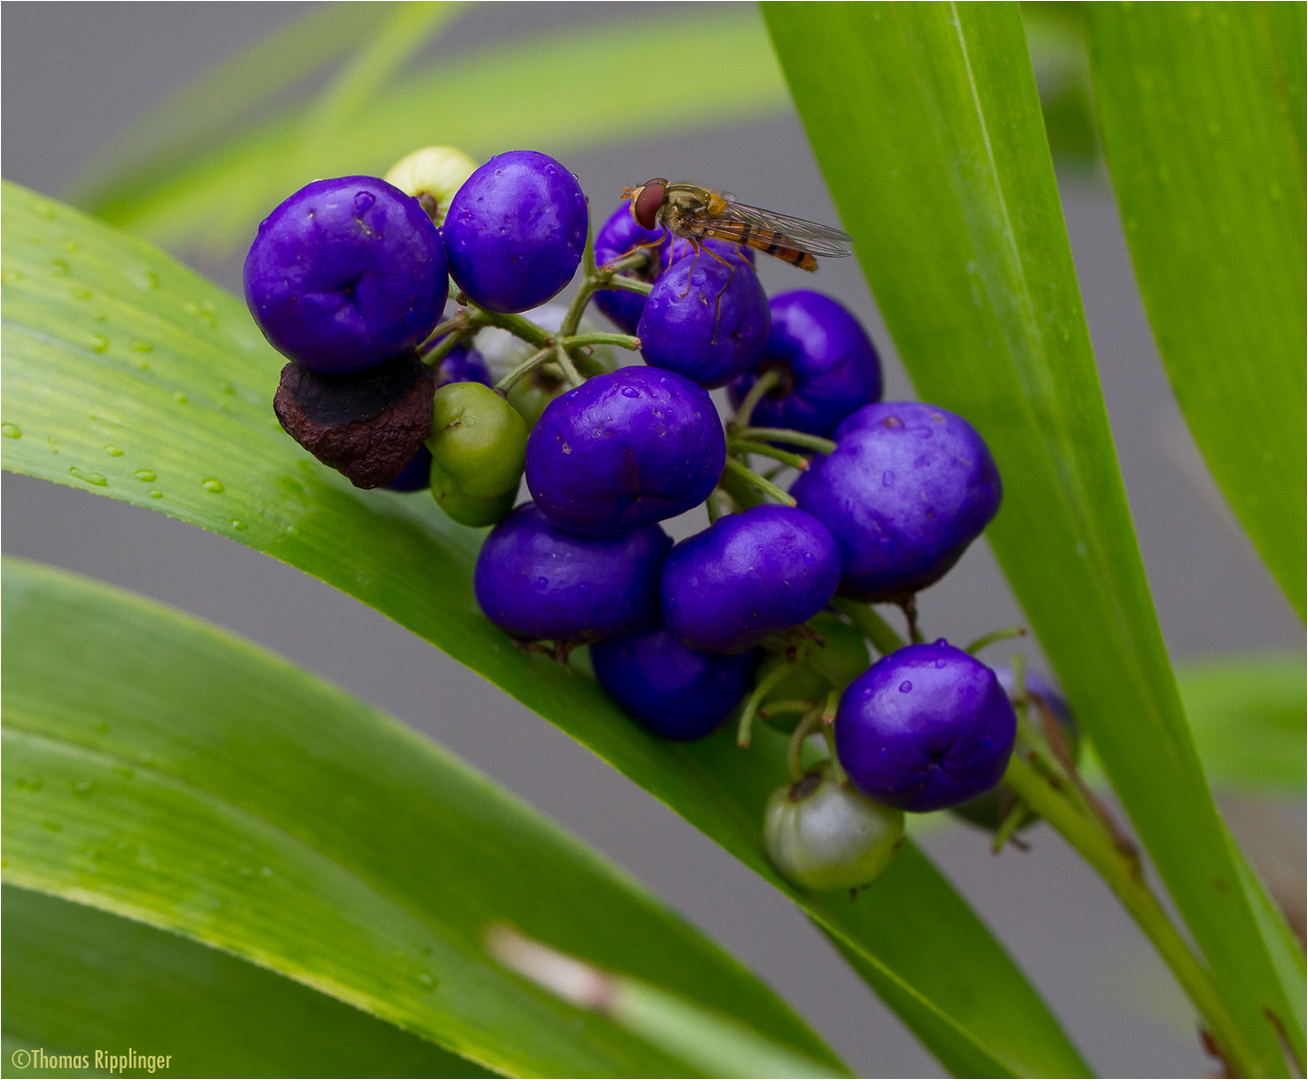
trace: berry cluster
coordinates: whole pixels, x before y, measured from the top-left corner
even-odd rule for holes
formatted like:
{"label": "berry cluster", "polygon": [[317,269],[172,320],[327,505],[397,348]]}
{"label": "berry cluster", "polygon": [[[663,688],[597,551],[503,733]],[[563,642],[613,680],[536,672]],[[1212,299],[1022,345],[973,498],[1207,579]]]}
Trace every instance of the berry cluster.
{"label": "berry cluster", "polygon": [[[834,298],[804,289],[768,298],[754,270],[753,251],[711,234],[673,235],[648,196],[617,207],[590,243],[588,204],[573,174],[537,151],[506,152],[480,166],[444,147],[406,157],[384,179],[356,176],[314,182],[284,201],[263,223],[245,264],[246,301],[269,342],[288,358],[273,405],[284,428],[309,451],[360,486],[430,491],[446,514],[466,526],[490,527],[475,570],[475,595],[485,615],[521,646],[566,659],[584,645],[597,680],[636,722],[666,739],[700,739],[735,715],[743,747],[757,719],[790,734],[790,778],[766,808],[765,847],[777,870],[800,886],[822,889],[863,886],[885,867],[903,835],[903,813],[962,806],[971,819],[998,829],[1006,812],[996,792],[1016,740],[1015,699],[1027,692],[947,641],[920,641],[914,598],[953,566],[1000,508],[1001,482],[985,443],[965,419],[927,403],[883,401],[879,357],[862,325]],[[871,660],[865,630],[879,621],[868,604],[895,603],[905,610],[914,643]],[[710,526],[675,545],[660,523],[705,505]],[[583,322],[590,299],[619,329],[609,333]],[[568,307],[548,305],[583,268],[582,282]],[[725,427],[709,391],[722,387],[734,411]],[[645,364],[616,365],[612,347],[638,351]],[[444,315],[452,278],[458,307]],[[532,498],[517,504],[523,478]]]}

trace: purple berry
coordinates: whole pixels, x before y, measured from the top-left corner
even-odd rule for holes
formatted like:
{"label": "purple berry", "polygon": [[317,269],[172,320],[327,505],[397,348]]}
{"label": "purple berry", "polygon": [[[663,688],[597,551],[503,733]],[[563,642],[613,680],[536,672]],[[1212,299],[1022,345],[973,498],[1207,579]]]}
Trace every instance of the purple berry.
{"label": "purple berry", "polygon": [[415,349],[439,320],[448,292],[446,259],[440,236],[418,201],[377,177],[353,176],[315,181],[285,200],[261,223],[243,268],[246,303],[269,343],[282,354],[315,372],[335,374],[363,370]]}
{"label": "purple berry", "polygon": [[[595,242],[596,263],[602,267],[632,253],[646,243],[654,246],[643,248],[647,261],[643,268],[625,271],[622,276],[649,283],[655,282],[672,262],[692,252],[688,240],[673,237],[664,229],[647,230],[636,222],[627,203],[623,203],[613,212],[597,234]],[[624,290],[611,289],[597,291],[594,302],[600,311],[626,333],[635,334],[646,300],[642,294]],[[705,238],[703,245],[726,257],[744,257],[753,264],[753,250],[713,238]]]}
{"label": "purple berry", "polygon": [[575,177],[563,165],[543,153],[523,150],[497,155],[474,172],[452,199],[443,232],[450,273],[464,294],[481,306],[497,312],[521,312],[547,302],[568,284],[580,263],[588,230],[588,212],[585,198]]}
{"label": "purple berry", "polygon": [[769,633],[802,623],[822,609],[834,595],[840,576],[840,557],[833,538],[821,523],[802,511],[785,506],[765,505],[721,518],[708,529],[677,544],[667,558],[659,584],[664,621],[671,632],[691,648],[712,653],[737,653],[759,644]]}
{"label": "purple berry", "polygon": [[395,479],[384,485],[385,489],[405,493],[427,490],[430,485],[430,472],[432,461],[432,455],[425,445],[421,445],[416,454]]}
{"label": "purple berry", "polygon": [[677,374],[637,366],[594,377],[550,403],[529,435],[526,458],[526,481],[538,507],[557,525],[572,532],[601,535],[670,518],[701,504],[715,486],[725,463],[725,435],[707,392]]}
{"label": "purple berry", "polygon": [[925,812],[956,805],[987,791],[1000,781],[1007,766],[1016,736],[1016,717],[1007,695],[991,668],[941,639],[935,643],[909,646],[881,659],[845,689],[835,723],[837,751],[840,763],[856,787],[874,799],[908,811]]}
{"label": "purple berry", "polygon": [[493,385],[488,367],[481,355],[476,349],[463,342],[453,348],[441,361],[436,372],[437,387],[458,382],[476,382],[486,386]]}
{"label": "purple berry", "polygon": [[606,537],[583,537],[557,528],[530,502],[515,509],[489,533],[478,559],[474,580],[476,597],[484,615],[507,633],[519,639],[586,642],[645,629],[658,621],[657,583],[659,570],[672,541],[657,524]]}
{"label": "purple berry", "polygon": [[728,718],[747,690],[756,660],[754,652],[731,656],[711,655],[689,649],[662,627],[639,634],[609,639],[591,647],[591,660],[598,681],[628,714],[659,736],[687,742],[708,735]]}
{"label": "purple berry", "polygon": [[762,354],[754,369],[732,384],[729,395],[737,407],[764,370],[775,369],[782,375],[782,383],[764,396],[753,411],[752,423],[757,426],[787,428],[825,437],[851,412],[879,399],[883,388],[878,354],[861,324],[843,305],[827,295],[808,290],[795,290],[770,299],[771,329]]}
{"label": "purple berry", "polygon": [[931,585],[948,571],[999,510],[1002,492],[1000,477],[984,441],[967,421],[937,406],[913,402],[887,402],[867,406],[850,415],[834,432],[839,447],[830,455],[819,459],[791,487],[800,507],[824,523],[835,538],[843,563],[841,594],[865,601],[894,600]]}
{"label": "purple berry", "polygon": [[637,328],[642,355],[649,365],[675,372],[709,389],[724,386],[750,368],[760,355],[768,336],[770,322],[767,297],[753,269],[742,260],[730,258],[723,262],[706,252],[701,257],[683,257],[659,278],[647,300]]}

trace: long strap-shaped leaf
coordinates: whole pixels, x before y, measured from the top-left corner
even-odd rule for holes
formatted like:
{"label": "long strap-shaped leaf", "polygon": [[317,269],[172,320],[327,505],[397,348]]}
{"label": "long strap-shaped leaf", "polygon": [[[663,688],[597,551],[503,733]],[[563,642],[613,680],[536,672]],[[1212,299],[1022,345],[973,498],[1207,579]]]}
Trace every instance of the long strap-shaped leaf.
{"label": "long strap-shaped leaf", "polygon": [[3,1021],[7,1061],[18,1044],[47,1052],[83,1053],[113,1047],[115,1054],[130,1046],[143,1055],[172,1055],[163,1072],[170,1076],[470,1076],[493,1075],[419,1037],[285,977],[185,937],[44,893],[6,885],[3,889],[4,934]]}
{"label": "long strap-shaped leaf", "polygon": [[523,655],[478,612],[470,580],[481,534],[451,524],[427,497],[359,492],[307,457],[280,431],[269,405],[280,361],[264,343],[240,303],[155,249],[11,185],[4,188],[3,461],[5,467],[168,513],[252,547],[329,582],[383,612],[488,678],[604,758],[793,898],[861,961],[863,973],[934,1052],[956,1071],[977,1074],[1069,1074],[1085,1068],[1042,1002],[989,932],[925,858],[907,846],[883,879],[853,902],[840,894],[806,895],[791,890],[768,868],[759,833],[765,798],[785,778],[784,740],[761,736],[748,754],[736,749],[730,732],[689,746],[660,740],[627,720],[593,681],[542,657]]}
{"label": "long strap-shaped leaf", "polygon": [[[1308,521],[1304,407],[1308,346],[1304,164],[1301,141],[1304,3],[1181,5],[1086,4],[1104,144],[1142,297],[1177,400],[1217,483],[1300,617],[1305,615],[1305,526]],[[1298,14],[1298,34],[1279,37],[1273,30],[1277,9]],[[1294,53],[1299,58],[1298,118],[1290,99]]]}
{"label": "long strap-shaped leaf", "polygon": [[[986,438],[1006,483],[1004,506],[988,532],[994,551],[1103,760],[1118,794],[1257,1051],[1256,1068],[1272,1072],[1285,1069],[1269,1009],[1303,1043],[1233,862],[1183,714],[1139,554],[1096,371],[1017,5],[981,4],[766,4],[765,16],[816,154],[896,345],[922,397],[967,416]],[[929,623],[930,593],[921,600]]]}
{"label": "long strap-shaped leaf", "polygon": [[491,923],[507,923],[606,967],[630,971],[833,1064],[831,1052],[767,989],[615,867],[418,734],[261,649],[153,602],[37,565],[4,561],[4,743],[6,880],[174,930],[305,983],[497,1070],[519,1075],[693,1075],[696,1065],[648,1046],[600,1017],[579,1022],[576,1011],[517,982],[483,951],[482,938]]}

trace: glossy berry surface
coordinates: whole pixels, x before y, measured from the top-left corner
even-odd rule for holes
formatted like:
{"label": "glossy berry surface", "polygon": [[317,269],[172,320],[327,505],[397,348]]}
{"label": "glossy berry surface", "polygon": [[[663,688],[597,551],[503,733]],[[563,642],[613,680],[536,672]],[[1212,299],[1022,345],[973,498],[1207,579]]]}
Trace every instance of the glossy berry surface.
{"label": "glossy berry surface", "polygon": [[725,436],[713,404],[705,390],[672,373],[637,366],[594,377],[550,403],[529,435],[526,458],[526,480],[537,505],[553,522],[570,531],[599,535],[670,518],[702,503],[715,486],[725,463]]}
{"label": "glossy berry surface", "polygon": [[1007,766],[1016,735],[1016,717],[1010,701],[992,670],[968,654],[942,641],[930,644],[911,645],[881,659],[845,690],[836,719],[836,741],[839,760],[854,785],[872,798],[908,811],[923,812],[946,808],[978,796],[999,782]]}
{"label": "glossy berry surface", "polygon": [[768,338],[770,319],[767,297],[754,271],[742,259],[728,258],[724,263],[706,252],[697,258],[693,255],[678,260],[660,277],[647,298],[637,329],[643,358],[651,366],[673,371],[709,389],[726,386],[756,363]]}
{"label": "glossy berry surface", "polygon": [[860,600],[879,601],[908,595],[939,580],[996,514],[1003,494],[999,474],[984,441],[966,420],[938,407],[918,402],[887,402],[869,405],[850,415],[834,432],[839,447],[829,456],[818,458],[790,489],[800,507],[827,525],[840,549],[843,569],[840,593]]}
{"label": "glossy berry surface", "polygon": [[476,303],[495,312],[521,312],[547,302],[568,284],[580,263],[589,225],[586,200],[576,179],[563,165],[543,153],[523,150],[496,155],[472,174],[451,201],[443,232],[450,273],[461,290]]}
{"label": "glossy berry surface", "polygon": [[[1023,681],[1030,698],[1038,698],[1054,717],[1058,725],[1065,747],[1074,763],[1080,759],[1080,737],[1079,726],[1067,701],[1056,687],[1037,672],[1026,670]],[[1015,804],[1016,797],[1006,784],[1001,783],[991,790],[952,808],[953,812],[976,825],[994,832],[1000,827],[1006,814]],[[993,669],[1000,684],[1011,700],[1016,692],[1013,668],[1004,666]],[[1034,701],[1027,715],[1030,722],[1039,730],[1043,730],[1041,718],[1035,710]],[[1019,828],[1025,828],[1039,820],[1039,816],[1028,809]]]}
{"label": "glossy berry surface", "polygon": [[761,356],[753,370],[732,384],[729,395],[737,407],[764,370],[775,369],[782,375],[782,383],[758,402],[750,421],[756,426],[786,428],[828,437],[848,414],[879,399],[882,391],[881,367],[875,348],[859,321],[835,299],[811,290],[797,290],[775,296],[769,301],[771,328]]}
{"label": "glossy berry surface", "polygon": [[[596,264],[602,267],[634,252],[639,248],[645,253],[646,263],[643,268],[624,271],[624,276],[648,283],[656,282],[671,263],[692,252],[689,242],[682,238],[675,238],[664,229],[645,229],[636,222],[627,203],[623,203],[610,216],[597,233],[595,241]],[[614,288],[595,292],[595,306],[626,333],[635,334],[647,298],[639,293]],[[753,251],[712,237],[701,242],[705,248],[711,249],[728,258],[742,258],[753,264]]]}
{"label": "glossy berry surface", "polygon": [[702,738],[720,726],[731,714],[746,692],[755,662],[754,653],[731,656],[710,655],[687,648],[664,628],[660,627],[643,633],[608,639],[591,647],[591,660],[598,681],[623,709],[643,726],[665,738],[684,741]]}
{"label": "glossy berry surface", "polygon": [[708,529],[677,544],[667,558],[660,583],[660,596],[664,620],[670,631],[691,648],[711,653],[736,653],[757,645],[771,632],[802,623],[824,607],[834,594],[840,575],[839,553],[828,530],[806,513],[786,506],[764,505],[721,518]]}
{"label": "glossy berry surface", "polygon": [[444,513],[453,520],[465,526],[479,528],[497,524],[509,514],[517,500],[517,485],[497,495],[484,497],[470,495],[432,459],[430,464],[428,485],[433,496]]}
{"label": "glossy berry surface", "polygon": [[837,782],[828,761],[795,782],[775,791],[768,801],[764,818],[764,844],[769,860],[782,876],[798,886],[821,891],[857,888],[874,881],[890,862],[903,840],[903,811],[879,803]]}
{"label": "glossy berry surface", "polygon": [[284,201],[262,222],[243,266],[245,301],[264,335],[275,349],[313,372],[331,374],[361,371],[414,349],[437,323],[446,300],[448,283],[445,252],[438,231],[417,201],[379,178],[352,176],[312,182]]}
{"label": "glossy berry surface", "polygon": [[644,629],[658,622],[657,588],[658,572],[672,541],[657,524],[629,530],[612,537],[587,537],[569,533],[551,524],[532,503],[524,503],[512,511],[489,535],[478,558],[474,579],[475,595],[484,614],[508,634],[519,639],[585,642]]}

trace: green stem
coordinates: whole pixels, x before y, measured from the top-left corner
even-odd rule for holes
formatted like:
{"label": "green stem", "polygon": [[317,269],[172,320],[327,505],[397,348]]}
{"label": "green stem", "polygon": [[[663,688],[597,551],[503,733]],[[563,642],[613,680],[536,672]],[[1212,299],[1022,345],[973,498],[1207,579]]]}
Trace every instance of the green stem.
{"label": "green stem", "polygon": [[732,438],[727,441],[728,454],[755,454],[773,459],[798,470],[806,472],[809,468],[808,460],[799,455],[772,447],[762,443],[751,442],[746,440]]}
{"label": "green stem", "polygon": [[795,499],[785,491],[748,468],[736,459],[728,457],[725,464],[726,470],[734,473],[762,492],[784,505],[794,507],[798,504]]}
{"label": "green stem", "polygon": [[747,700],[742,711],[738,727],[737,744],[742,748],[748,748],[751,742],[752,722],[762,701],[777,683],[799,665],[787,662],[779,665],[759,682]]}
{"label": "green stem", "polygon": [[822,725],[822,715],[820,709],[813,709],[802,718],[792,734],[787,748],[787,761],[791,783],[798,782],[804,775],[802,764],[802,753],[804,740]]}
{"label": "green stem", "polygon": [[831,603],[834,608],[847,616],[881,655],[888,655],[906,646],[904,639],[868,604],[837,597]]}
{"label": "green stem", "polygon": [[737,411],[734,423],[740,428],[747,428],[755,408],[765,395],[782,382],[782,374],[777,368],[769,368],[761,374],[746,395]]}
{"label": "green stem", "polygon": [[467,313],[461,310],[450,318],[438,324],[430,333],[419,346],[419,351],[425,348],[429,343],[455,331],[465,329],[468,325]]}
{"label": "green stem", "polygon": [[804,447],[823,454],[831,454],[837,447],[837,443],[832,440],[787,429],[745,427],[741,426],[733,432],[734,437],[763,442],[782,442]]}
{"label": "green stem", "polygon": [[553,336],[537,325],[519,315],[495,312],[478,308],[471,321],[481,325],[492,325],[506,330],[529,343],[541,348],[552,344]]}
{"label": "green stem", "polygon": [[597,277],[594,253],[594,231],[589,226],[582,256],[583,279],[561,323],[558,336],[563,339],[575,335],[581,318],[597,286]]}
{"label": "green stem", "polygon": [[975,655],[982,649],[998,641],[1027,636],[1027,631],[1025,627],[1013,627],[993,631],[978,638],[965,647],[965,651],[971,655]]}
{"label": "green stem", "polygon": [[494,389],[501,393],[506,394],[523,378],[549,359],[553,352],[553,347],[547,345],[521,362],[495,384]]}
{"label": "green stem", "polygon": [[607,289],[614,289],[639,293],[648,296],[653,290],[652,284],[615,274],[607,280],[603,281],[600,287]]}
{"label": "green stem", "polygon": [[574,388],[579,386],[585,381],[578,371],[566,349],[561,345],[556,345],[554,349],[559,363],[570,386]]}
{"label": "green stem", "polygon": [[[1207,1023],[1239,1075],[1256,1075],[1257,1056],[1228,1012],[1210,972],[1196,958],[1139,874],[1138,865],[1121,851],[1114,837],[1094,818],[1079,812],[1066,797],[1066,783],[1057,776],[1042,776],[1032,762],[1014,754],[1003,781],[1048,822],[1098,871],[1166,962]],[[1039,756],[1032,752],[1030,758],[1038,762]]]}
{"label": "green stem", "polygon": [[634,351],[639,349],[641,345],[640,339],[634,336],[615,333],[597,332],[570,336],[562,338],[559,343],[569,350],[596,345],[610,345]]}
{"label": "green stem", "polygon": [[463,332],[454,331],[449,333],[427,352],[420,354],[423,363],[433,367],[437,366],[450,353],[474,331],[466,327]]}

